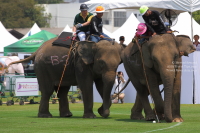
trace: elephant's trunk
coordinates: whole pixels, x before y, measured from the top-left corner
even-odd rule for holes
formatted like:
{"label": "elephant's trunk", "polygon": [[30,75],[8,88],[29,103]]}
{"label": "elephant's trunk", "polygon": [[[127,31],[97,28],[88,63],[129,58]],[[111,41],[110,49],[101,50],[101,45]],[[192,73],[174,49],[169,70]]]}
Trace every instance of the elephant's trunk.
{"label": "elephant's trunk", "polygon": [[166,122],[172,122],[173,119],[172,114],[172,98],[173,86],[174,82],[175,74],[174,70],[172,69],[173,68],[169,69],[165,66],[160,67],[162,68],[160,72],[164,87],[164,113]]}
{"label": "elephant's trunk", "polygon": [[109,115],[109,109],[111,105],[111,93],[114,83],[116,75],[116,72],[114,71],[109,71],[105,73],[102,78],[103,78],[103,84],[104,82],[103,91],[103,101],[104,117],[108,117]]}

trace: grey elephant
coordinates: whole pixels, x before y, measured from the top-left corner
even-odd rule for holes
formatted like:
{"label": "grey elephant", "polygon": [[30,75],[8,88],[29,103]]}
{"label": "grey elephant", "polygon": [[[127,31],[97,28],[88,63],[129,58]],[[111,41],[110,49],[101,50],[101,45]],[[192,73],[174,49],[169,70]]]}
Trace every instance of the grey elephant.
{"label": "grey elephant", "polygon": [[[120,53],[121,55],[121,48],[119,44],[115,42],[112,44],[111,42],[104,40],[97,43],[89,41],[83,41],[75,43],[78,49],[70,53],[70,58],[65,71],[60,87],[58,91],[59,105],[60,117],[71,117],[72,115],[69,108],[67,95],[71,85],[79,85],[82,92],[84,104],[84,111],[83,118],[95,118],[96,116],[93,112],[93,81],[95,84],[97,89],[103,100],[102,106],[98,109],[98,113],[103,117],[108,117],[110,112],[109,109],[111,105],[111,101],[110,96],[111,92],[114,82],[116,74],[117,67],[121,62]],[[61,78],[66,60],[69,50],[69,48],[57,46],[52,46],[52,43],[58,38],[54,38],[44,43],[34,54],[29,57],[25,59],[20,61],[21,62],[29,60],[34,60],[34,68],[38,81],[40,91],[42,95],[39,108],[38,117],[52,117],[52,115],[49,111],[49,100],[54,91],[57,91]]]}
{"label": "grey elephant", "polygon": [[[153,110],[151,109],[148,98],[149,92],[152,96],[155,104],[156,113],[158,114],[159,119],[164,118],[168,122],[182,122],[183,120],[180,113],[180,102],[181,80],[181,66],[182,61],[181,57],[182,55],[187,56],[191,53],[195,51],[195,48],[192,43],[188,36],[182,35],[175,36],[172,34],[165,34],[161,36],[159,35],[154,36],[147,42],[142,44],[141,50],[142,54],[138,49],[137,42],[130,43],[125,49],[122,54],[122,58],[124,65],[126,71],[132,83],[137,90],[137,94],[135,103],[131,111],[131,119],[143,119],[142,110],[144,107],[145,117],[146,120],[151,120],[155,119],[155,115]],[[164,102],[160,94],[159,85],[164,84]]]}

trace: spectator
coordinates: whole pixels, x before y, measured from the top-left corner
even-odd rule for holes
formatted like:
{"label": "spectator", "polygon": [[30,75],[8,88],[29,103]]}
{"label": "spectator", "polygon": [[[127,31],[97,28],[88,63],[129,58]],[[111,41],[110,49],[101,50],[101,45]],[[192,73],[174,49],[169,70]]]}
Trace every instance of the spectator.
{"label": "spectator", "polygon": [[4,65],[1,61],[0,63],[0,83],[3,83],[4,81]]}
{"label": "spectator", "polygon": [[91,19],[93,16],[93,14],[88,12],[88,10],[87,12],[88,8],[86,4],[81,4],[80,7],[81,13],[79,13],[75,16],[73,30],[72,28],[73,33],[73,37],[74,36],[78,35],[80,41],[85,41],[86,37],[86,33],[89,34],[89,26]]}
{"label": "spectator", "polygon": [[120,45],[124,48],[122,49],[126,48],[126,45],[124,44],[125,38],[124,36],[120,36],[119,41],[120,41]]}
{"label": "spectator", "polygon": [[200,44],[199,39],[199,35],[194,35],[194,39],[195,41],[193,43],[196,48],[196,51],[200,51]]}
{"label": "spectator", "polygon": [[114,98],[113,103],[118,103],[118,100],[119,98],[122,104],[124,103],[124,99],[125,95],[124,90],[117,96],[115,95],[117,94],[121,91],[124,86],[126,82],[126,80],[124,78],[123,72],[119,71],[118,73],[117,71],[117,74],[114,85],[115,88],[114,93],[112,96]]}

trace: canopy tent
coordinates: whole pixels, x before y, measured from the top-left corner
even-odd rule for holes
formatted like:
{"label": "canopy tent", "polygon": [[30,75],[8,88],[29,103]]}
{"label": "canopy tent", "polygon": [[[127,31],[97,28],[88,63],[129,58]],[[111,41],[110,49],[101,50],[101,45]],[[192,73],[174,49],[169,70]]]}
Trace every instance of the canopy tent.
{"label": "canopy tent", "polygon": [[107,30],[103,27],[103,33],[104,33],[110,37],[111,38],[113,38],[113,34]]}
{"label": "canopy tent", "polygon": [[118,40],[119,42],[119,38],[120,36],[124,36],[125,38],[125,39],[124,43],[128,45],[131,41],[135,34],[137,27],[138,24],[140,23],[133,13],[132,13],[122,26],[114,32],[112,34],[117,42]]}
{"label": "canopy tent", "polygon": [[[181,13],[178,17],[178,21],[175,26],[174,26],[170,29],[178,31],[180,33],[174,33],[177,35],[187,35],[191,37],[189,38],[192,38],[191,33],[191,28],[190,24],[191,26],[191,20],[190,22],[191,15],[187,12],[183,13]],[[193,33],[196,34],[200,34],[200,25],[193,19],[192,18],[193,28]]]}
{"label": "canopy tent", "polygon": [[72,32],[72,30],[69,26],[68,23],[60,34],[63,32]]}
{"label": "canopy tent", "polygon": [[104,10],[115,9],[120,9],[118,8],[125,9],[139,9],[140,6],[145,5],[151,8],[152,9],[160,10],[160,11],[164,9],[171,9],[177,11],[177,13],[188,11],[186,12],[193,12],[199,10],[200,10],[200,1],[198,0],[122,0],[108,0],[103,2],[98,0],[91,0],[87,2],[84,3],[88,5],[89,9],[89,10],[87,11],[94,12],[96,7],[98,6],[102,6],[106,9]]}
{"label": "canopy tent", "polygon": [[3,47],[4,47],[18,41],[18,39],[13,36],[13,35],[8,32],[1,22],[0,23],[0,35],[1,39],[0,44],[0,52],[3,52]]}
{"label": "canopy tent", "polygon": [[43,30],[35,34],[24,39],[20,40],[19,41],[5,47],[4,48],[4,55],[7,55],[7,53],[13,53],[11,52],[20,53],[32,53],[36,51],[44,42],[49,40],[55,37],[56,37],[56,35],[47,31]]}
{"label": "canopy tent", "polygon": [[27,34],[23,36],[20,40],[35,34],[41,31],[41,30],[36,23],[32,26],[32,27],[27,33]]}
{"label": "canopy tent", "polygon": [[[96,7],[98,6],[102,6],[106,9],[104,10],[115,9],[138,9],[141,7],[139,6],[145,5],[149,7],[149,8],[153,10],[157,10],[160,12],[164,10],[165,9],[171,9],[175,11],[178,14],[182,12],[191,12],[191,13],[195,11],[200,10],[200,0],[122,0],[110,0],[102,2],[98,0],[91,0],[87,2],[84,3],[88,5],[89,9],[88,11],[90,12],[94,12]],[[192,15],[191,18],[191,36],[193,36],[193,30]]]}

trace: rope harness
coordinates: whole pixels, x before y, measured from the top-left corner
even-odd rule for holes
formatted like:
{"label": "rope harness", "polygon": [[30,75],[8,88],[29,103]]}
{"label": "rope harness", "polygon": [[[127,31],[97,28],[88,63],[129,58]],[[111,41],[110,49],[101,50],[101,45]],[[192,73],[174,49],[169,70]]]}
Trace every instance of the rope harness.
{"label": "rope harness", "polygon": [[72,37],[72,43],[71,43],[69,52],[67,56],[66,62],[64,66],[64,67],[60,80],[56,93],[56,97],[53,99],[59,99],[57,98],[58,96],[58,92],[60,88],[60,84],[61,85],[64,74],[65,70],[66,72],[66,67],[68,63],[69,57],[70,59],[71,52],[73,52],[75,56],[75,50],[77,46],[77,44],[74,45],[75,40],[76,42],[75,37]]}

